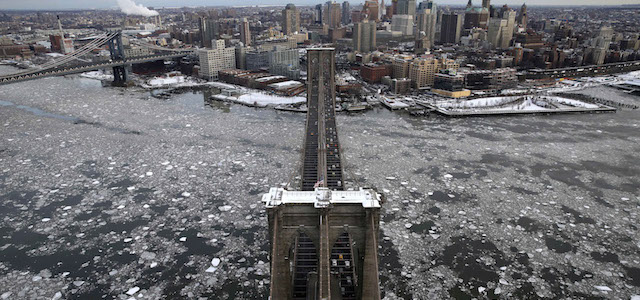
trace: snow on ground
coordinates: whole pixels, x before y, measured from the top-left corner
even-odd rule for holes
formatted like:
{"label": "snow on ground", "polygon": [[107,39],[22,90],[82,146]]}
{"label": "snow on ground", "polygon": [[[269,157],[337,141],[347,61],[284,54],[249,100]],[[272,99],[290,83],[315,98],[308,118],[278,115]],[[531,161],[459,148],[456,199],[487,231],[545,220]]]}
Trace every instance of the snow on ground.
{"label": "snow on ground", "polygon": [[543,97],[546,99],[570,106],[581,108],[587,108],[592,109],[597,108],[600,106],[594,104],[582,102],[577,100],[569,99],[561,97]]}
{"label": "snow on ground", "polygon": [[186,77],[184,76],[175,76],[171,77],[156,77],[147,81],[148,86],[156,87],[172,85],[178,84],[187,82],[186,81]]}
{"label": "snow on ground", "polygon": [[102,80],[113,80],[113,75],[109,74],[106,73],[101,70],[97,70],[99,71],[93,71],[82,73],[80,75],[81,77],[93,79]]}
{"label": "snow on ground", "polygon": [[306,102],[306,98],[298,96],[296,97],[286,97],[268,94],[261,92],[250,92],[250,93],[239,95],[241,96],[231,96],[220,94],[212,96],[213,98],[224,101],[229,101],[243,104],[256,106],[261,107],[273,106],[277,105],[290,104],[297,104]]}
{"label": "snow on ground", "polygon": [[[456,101],[443,101],[436,104],[439,108],[452,111],[481,111],[485,112],[490,111],[529,111],[552,110],[559,110],[573,108],[595,109],[600,107],[600,106],[576,100],[561,97],[547,96],[520,96],[516,97],[498,97],[482,98],[470,100]],[[554,108],[556,106],[559,108]]]}

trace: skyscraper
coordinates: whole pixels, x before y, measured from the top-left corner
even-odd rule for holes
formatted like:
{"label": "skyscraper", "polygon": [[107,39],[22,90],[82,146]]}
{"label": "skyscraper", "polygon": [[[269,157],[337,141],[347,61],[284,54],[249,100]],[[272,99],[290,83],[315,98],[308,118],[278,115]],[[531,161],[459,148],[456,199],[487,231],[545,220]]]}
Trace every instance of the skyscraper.
{"label": "skyscraper", "polygon": [[219,24],[213,19],[201,17],[199,21],[199,27],[202,47],[211,48],[212,46],[212,40],[218,39],[219,33]]}
{"label": "skyscraper", "polygon": [[328,1],[327,3],[326,1],[325,12],[326,18],[325,23],[329,24],[329,28],[339,28],[342,20],[341,13],[341,8],[340,4],[333,1]]}
{"label": "skyscraper", "polygon": [[252,45],[251,44],[251,35],[250,31],[249,24],[246,18],[243,18],[241,23],[240,26],[240,39],[242,43],[246,46]]}
{"label": "skyscraper", "polygon": [[430,9],[423,9],[419,11],[418,16],[416,37],[418,38],[423,31],[425,36],[429,41],[429,47],[432,47],[435,41],[435,37],[437,21],[437,14]]}
{"label": "skyscraper", "polygon": [[414,17],[411,15],[407,14],[401,15],[402,14],[397,14],[392,16],[392,31],[395,31],[402,32],[402,35],[406,36],[414,34],[413,33]]}
{"label": "skyscraper", "polygon": [[505,9],[502,14],[502,18],[492,18],[489,23],[489,27],[487,32],[488,40],[494,47],[499,48],[505,49],[509,47],[512,39],[515,25],[515,19],[516,15],[515,11],[509,9]]}
{"label": "skyscraper", "polygon": [[377,21],[379,20],[378,15],[379,15],[379,11],[378,2],[374,0],[367,0],[364,5],[363,8],[362,13],[367,15],[367,19],[373,21]]}
{"label": "skyscraper", "polygon": [[292,3],[286,5],[285,9],[282,12],[283,22],[282,20],[283,33],[286,35],[290,35],[296,32],[300,32],[300,13],[294,4],[290,4]]}
{"label": "skyscraper", "polygon": [[440,39],[441,43],[449,43],[454,44],[459,43],[460,40],[463,22],[463,15],[455,13],[450,13],[448,14],[443,14],[441,24],[441,32]]}
{"label": "skyscraper", "polygon": [[518,23],[522,28],[526,30],[528,21],[527,8],[526,4],[523,4],[520,9],[519,14],[517,18]]}
{"label": "skyscraper", "polygon": [[376,26],[375,22],[367,20],[363,20],[363,21],[354,25],[353,34],[353,42],[355,51],[364,52],[368,52],[373,51],[376,47]]}
{"label": "skyscraper", "polygon": [[437,15],[437,4],[432,1],[434,0],[427,0],[420,2],[420,3],[418,7],[418,12],[420,12],[428,9],[432,11],[430,12]]}
{"label": "skyscraper", "polygon": [[351,23],[351,13],[350,4],[348,1],[344,1],[342,4],[342,23],[345,25],[347,25]]}
{"label": "skyscraper", "polygon": [[402,15],[408,15],[415,16],[416,14],[416,0],[398,0],[397,5],[397,9],[395,14]]}
{"label": "skyscraper", "polygon": [[323,24],[325,20],[324,21],[323,10],[323,5],[321,4],[317,4],[315,7],[315,12],[314,10],[315,16],[315,23],[319,24]]}

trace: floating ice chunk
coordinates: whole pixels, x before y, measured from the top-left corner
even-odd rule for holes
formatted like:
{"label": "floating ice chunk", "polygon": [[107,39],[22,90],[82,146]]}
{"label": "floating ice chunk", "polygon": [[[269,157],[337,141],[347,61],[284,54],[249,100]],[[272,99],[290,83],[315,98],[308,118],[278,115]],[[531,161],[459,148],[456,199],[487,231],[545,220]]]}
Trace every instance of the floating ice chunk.
{"label": "floating ice chunk", "polygon": [[129,186],[131,187],[127,187],[128,192],[129,191],[131,191],[135,190],[135,186]]}
{"label": "floating ice chunk", "polygon": [[150,268],[154,268],[159,264],[157,262],[153,262],[150,264]]}
{"label": "floating ice chunk", "polygon": [[640,295],[632,295],[630,299],[631,300],[640,300]]}
{"label": "floating ice chunk", "polygon": [[187,192],[183,192],[181,195],[184,197],[190,197],[191,195],[191,193]]}
{"label": "floating ice chunk", "polygon": [[224,212],[229,211],[233,208],[232,207],[228,205],[223,206],[217,208],[219,209],[219,210]]}
{"label": "floating ice chunk", "polygon": [[146,172],[146,176],[152,176],[153,174],[153,172]]}
{"label": "floating ice chunk", "polygon": [[156,258],[156,254],[152,252],[146,251],[145,251],[141,254],[141,258],[147,260],[152,260]]}
{"label": "floating ice chunk", "polygon": [[449,179],[453,178],[453,175],[449,174],[445,174],[444,177],[445,179]]}
{"label": "floating ice chunk", "polygon": [[131,296],[138,292],[140,289],[140,288],[136,286],[134,287],[129,289],[126,293],[126,294]]}
{"label": "floating ice chunk", "polygon": [[612,289],[606,286],[593,286],[597,289],[604,292],[608,292],[612,291]]}
{"label": "floating ice chunk", "polygon": [[3,293],[1,296],[0,294],[0,299],[8,299],[12,294],[12,292],[7,292]]}
{"label": "floating ice chunk", "polygon": [[414,225],[410,223],[406,223],[405,226],[405,228],[409,229],[410,228]]}
{"label": "floating ice chunk", "polygon": [[485,287],[478,287],[478,291],[479,293],[483,293],[486,289]]}
{"label": "floating ice chunk", "polygon": [[498,295],[501,294],[502,291],[500,287],[498,287],[494,290],[494,294]]}
{"label": "floating ice chunk", "polygon": [[126,243],[128,243],[132,241],[134,239],[130,238],[125,238],[123,241]]}
{"label": "floating ice chunk", "polygon": [[396,177],[386,177],[387,180],[396,180]]}
{"label": "floating ice chunk", "polygon": [[621,200],[624,201],[629,201],[629,198],[625,197],[622,197]]}
{"label": "floating ice chunk", "polygon": [[165,161],[160,164],[162,165],[167,165],[171,162],[167,161]]}
{"label": "floating ice chunk", "polygon": [[40,221],[45,222],[47,222],[51,220],[50,218],[44,218]]}
{"label": "floating ice chunk", "polygon": [[430,234],[430,235],[434,240],[439,238],[441,236],[438,234]]}
{"label": "floating ice chunk", "polygon": [[73,281],[73,284],[77,287],[78,287],[82,286],[85,282],[86,281]]}
{"label": "floating ice chunk", "polygon": [[41,276],[37,275],[32,277],[32,281],[35,282],[39,281],[43,278]]}
{"label": "floating ice chunk", "polygon": [[181,237],[179,240],[179,241],[184,242],[187,240],[187,237]]}
{"label": "floating ice chunk", "polygon": [[118,271],[117,270],[113,270],[109,272],[109,275],[112,276],[118,273]]}
{"label": "floating ice chunk", "polygon": [[466,215],[466,212],[464,211],[459,211],[458,214],[461,215]]}
{"label": "floating ice chunk", "polygon": [[218,269],[214,267],[209,267],[209,268],[205,270],[205,272],[210,273],[212,273],[216,271]]}
{"label": "floating ice chunk", "polygon": [[173,166],[171,165],[169,165],[164,169],[168,170],[172,170],[173,168]]}
{"label": "floating ice chunk", "polygon": [[499,278],[499,283],[503,285],[509,285],[509,284],[505,279],[501,278],[500,280]]}
{"label": "floating ice chunk", "polygon": [[62,298],[62,293],[58,291],[59,292],[56,292],[52,298],[52,300],[57,300]]}
{"label": "floating ice chunk", "polygon": [[213,258],[211,262],[211,263],[213,267],[217,267],[221,262],[221,259],[219,258]]}

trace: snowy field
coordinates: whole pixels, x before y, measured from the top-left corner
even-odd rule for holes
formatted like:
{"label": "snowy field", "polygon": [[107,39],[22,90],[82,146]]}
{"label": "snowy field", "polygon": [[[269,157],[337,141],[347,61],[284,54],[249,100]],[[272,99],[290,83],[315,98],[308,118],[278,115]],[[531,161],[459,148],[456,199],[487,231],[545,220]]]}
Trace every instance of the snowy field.
{"label": "snowy field", "polygon": [[[266,216],[259,197],[271,187],[286,183],[297,167],[303,136],[305,115],[210,102],[202,93],[175,94],[168,100],[158,100],[142,89],[103,88],[99,82],[77,77],[57,77],[0,87],[0,297],[10,299],[267,299],[269,284],[269,252]],[[450,119],[439,117],[413,117],[379,108],[362,114],[336,116],[347,173],[385,193],[388,199],[381,212],[380,271],[384,299],[629,299],[640,294],[640,127],[640,112],[624,110],[614,114],[534,116],[499,118]],[[617,98],[617,91],[610,88],[598,90],[599,97]]]}

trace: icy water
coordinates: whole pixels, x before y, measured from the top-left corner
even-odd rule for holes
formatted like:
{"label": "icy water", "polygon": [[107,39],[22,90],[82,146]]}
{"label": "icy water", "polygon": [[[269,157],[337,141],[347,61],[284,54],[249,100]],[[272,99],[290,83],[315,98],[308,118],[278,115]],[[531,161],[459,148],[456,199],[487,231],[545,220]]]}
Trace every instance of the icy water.
{"label": "icy water", "polygon": [[[76,78],[52,78],[0,87],[0,299],[176,299],[267,299],[269,284],[267,221],[259,196],[270,188],[288,182],[299,163],[305,115],[205,101],[202,92],[186,92],[158,100],[142,89],[103,88],[99,81]],[[387,199],[382,212],[380,255],[381,282],[385,299],[500,298],[517,299],[628,299],[640,293],[640,111],[624,111],[612,114],[538,116],[450,119],[435,116],[419,117],[379,109],[362,114],[338,116],[339,132],[349,179],[385,192]],[[608,87],[588,92],[640,102]],[[211,260],[220,259],[214,268]]]}

